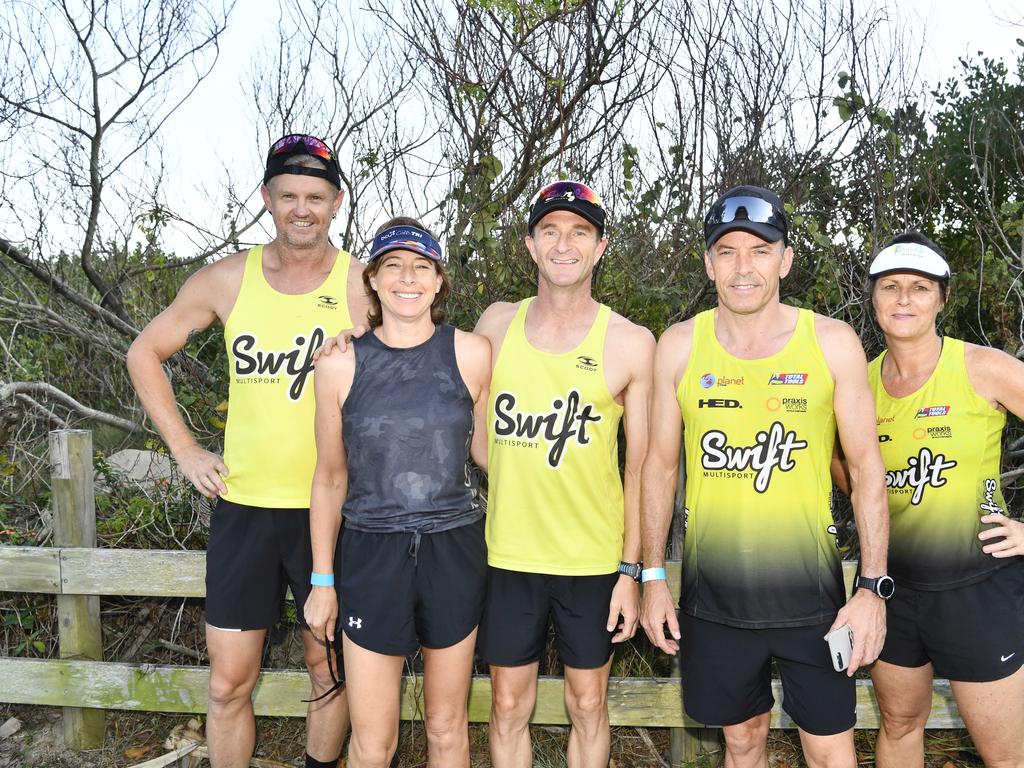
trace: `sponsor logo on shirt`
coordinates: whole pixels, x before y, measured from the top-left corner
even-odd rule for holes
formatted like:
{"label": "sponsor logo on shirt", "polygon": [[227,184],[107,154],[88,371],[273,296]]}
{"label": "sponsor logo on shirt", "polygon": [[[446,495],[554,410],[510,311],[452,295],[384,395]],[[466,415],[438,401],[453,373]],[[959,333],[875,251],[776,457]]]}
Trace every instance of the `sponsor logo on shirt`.
{"label": "sponsor logo on shirt", "polygon": [[583,355],[577,357],[577,363],[576,367],[579,369],[589,371],[595,371],[598,366],[598,361],[593,358]]}
{"label": "sponsor logo on shirt", "polygon": [[337,298],[327,295],[319,295],[317,298],[317,306],[326,309],[335,310],[339,303]]}
{"label": "sponsor logo on shirt", "polygon": [[723,399],[713,398],[711,399],[702,399],[698,400],[698,408],[742,408],[740,401],[733,399]]}
{"label": "sponsor logo on shirt", "polygon": [[807,410],[808,402],[807,398],[794,398],[788,397],[780,398],[772,396],[768,398],[765,403],[767,410],[774,412],[782,408],[788,413],[805,413]]}
{"label": "sponsor logo on shirt", "polygon": [[752,472],[754,490],[761,494],[768,490],[774,471],[788,472],[796,466],[793,454],[807,447],[807,442],[798,439],[795,431],[786,429],[781,422],[775,421],[768,430],[757,433],[755,444],[750,446],[729,446],[728,436],[720,430],[710,430],[701,437],[700,443],[702,451],[701,464],[705,471],[725,471],[729,477],[733,473],[739,473],[745,476]]}
{"label": "sponsor logo on shirt", "polygon": [[260,348],[257,336],[253,334],[243,333],[235,337],[231,344],[231,349],[234,360],[234,372],[237,383],[277,383],[282,373],[290,378],[288,393],[289,400],[296,401],[301,399],[307,381],[314,368],[313,352],[324,343],[325,333],[322,328],[316,326],[308,336],[296,335],[293,347],[283,350],[268,350]]}
{"label": "sponsor logo on shirt", "polygon": [[927,427],[927,434],[929,438],[940,439],[947,439],[952,437],[952,431],[950,426],[939,426],[937,427]]}
{"label": "sponsor logo on shirt", "polygon": [[998,481],[993,478],[987,478],[984,483],[984,501],[979,506],[980,511],[984,514],[992,513],[997,514],[1004,514],[1004,510],[1000,506],[995,503],[994,495],[998,487]]}
{"label": "sponsor logo on shirt", "polygon": [[775,373],[771,375],[768,385],[803,385],[807,383],[808,373]]}
{"label": "sponsor logo on shirt", "polygon": [[915,416],[915,418],[939,417],[948,415],[951,406],[945,405],[940,405],[938,406],[927,406],[920,409]]}
{"label": "sponsor logo on shirt", "polygon": [[700,379],[700,386],[706,389],[717,385],[718,387],[737,386],[743,386],[745,382],[744,377],[718,377],[711,373],[705,373]]}
{"label": "sponsor logo on shirt", "polygon": [[887,434],[879,434],[878,439],[879,443],[885,443],[891,441],[891,436]]}
{"label": "sponsor logo on shirt", "polygon": [[957,466],[957,461],[949,460],[941,453],[933,453],[928,447],[922,447],[917,456],[908,457],[906,468],[886,472],[886,486],[901,492],[912,492],[911,505],[920,505],[926,487],[939,488],[947,484],[947,478],[943,477],[943,473]]}
{"label": "sponsor logo on shirt", "polygon": [[601,414],[593,412],[595,407],[592,403],[581,404],[581,395],[575,390],[570,390],[564,399],[559,397],[552,400],[552,410],[541,413],[522,413],[517,411],[517,401],[515,395],[509,392],[502,392],[495,398],[493,427],[496,444],[530,448],[539,446],[538,438],[542,437],[550,446],[547,458],[548,466],[558,469],[567,447],[570,443],[583,446],[589,444],[588,426],[602,420]]}

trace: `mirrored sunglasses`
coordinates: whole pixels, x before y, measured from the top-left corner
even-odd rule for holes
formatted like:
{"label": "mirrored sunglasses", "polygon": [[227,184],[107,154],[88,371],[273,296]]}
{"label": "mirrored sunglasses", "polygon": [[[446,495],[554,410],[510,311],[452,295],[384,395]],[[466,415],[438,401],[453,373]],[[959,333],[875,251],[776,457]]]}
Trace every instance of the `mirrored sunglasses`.
{"label": "mirrored sunglasses", "polygon": [[585,201],[599,208],[603,208],[602,202],[597,194],[585,184],[573,181],[559,181],[548,185],[540,190],[533,203],[560,200],[572,201],[577,199]]}

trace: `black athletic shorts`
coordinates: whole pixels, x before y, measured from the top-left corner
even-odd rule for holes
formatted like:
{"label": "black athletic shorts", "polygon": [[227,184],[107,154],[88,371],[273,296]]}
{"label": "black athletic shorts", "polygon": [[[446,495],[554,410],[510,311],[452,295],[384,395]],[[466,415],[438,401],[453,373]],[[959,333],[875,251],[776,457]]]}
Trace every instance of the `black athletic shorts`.
{"label": "black athletic shorts", "polygon": [[698,722],[717,726],[738,724],[770,710],[774,703],[771,686],[773,658],[777,664],[783,688],[783,708],[801,729],[812,735],[835,735],[849,730],[856,723],[856,692],[854,679],[833,669],[824,635],[828,632],[832,622],[805,627],[756,629],[738,628],[681,614],[680,618],[683,701],[687,714]]}
{"label": "black athletic shorts", "polygon": [[405,656],[415,652],[420,645],[430,649],[448,648],[465,639],[479,624],[484,600],[486,560],[484,519],[467,525],[436,533],[371,533],[343,528],[340,549],[342,553],[339,587],[341,606],[337,626],[357,645],[380,654]]}
{"label": "black athletic shorts", "polygon": [[529,573],[487,567],[487,597],[478,646],[479,655],[490,664],[501,666],[521,666],[539,660],[545,648],[549,616],[554,620],[557,650],[563,665],[578,669],[595,669],[604,666],[612,655],[612,634],[606,628],[611,595],[619,577],[618,573],[589,576],[570,576]]}
{"label": "black athletic shorts", "polygon": [[[275,624],[282,614],[286,588],[290,587],[295,600],[297,618],[304,627],[303,606],[310,591],[310,575],[312,567],[308,508],[263,508],[238,504],[219,498],[212,515],[206,562],[206,621],[211,627],[227,630],[267,629]],[[336,550],[335,573],[341,560]]]}
{"label": "black athletic shorts", "polygon": [[931,661],[938,676],[961,682],[988,682],[1004,678],[1016,672],[1024,663],[1024,562],[1018,562],[999,569],[983,581],[961,587],[939,590],[918,590],[897,584],[895,595],[887,602],[887,635],[880,657],[885,662],[904,667],[919,667]]}

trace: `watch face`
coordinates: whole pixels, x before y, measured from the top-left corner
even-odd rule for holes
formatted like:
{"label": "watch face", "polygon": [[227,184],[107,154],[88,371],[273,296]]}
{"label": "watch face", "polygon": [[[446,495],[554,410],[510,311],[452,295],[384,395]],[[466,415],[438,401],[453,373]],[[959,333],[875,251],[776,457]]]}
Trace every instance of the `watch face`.
{"label": "watch face", "polygon": [[888,576],[882,576],[877,580],[876,589],[878,595],[887,600],[893,596],[895,589],[894,580]]}

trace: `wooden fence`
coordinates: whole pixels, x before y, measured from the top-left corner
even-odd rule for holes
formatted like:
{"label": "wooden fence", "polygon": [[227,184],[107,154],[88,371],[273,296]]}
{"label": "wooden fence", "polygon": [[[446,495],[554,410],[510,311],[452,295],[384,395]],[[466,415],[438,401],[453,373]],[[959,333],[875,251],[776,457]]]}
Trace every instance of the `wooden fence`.
{"label": "wooden fence", "polygon": [[[79,430],[63,430],[51,433],[54,512],[54,547],[0,547],[0,591],[56,594],[59,626],[59,659],[0,658],[0,702],[64,707],[64,740],[79,749],[99,747],[104,739],[104,709],[176,713],[205,713],[209,667],[102,662],[102,639],[98,596],[204,597],[205,593],[205,552],[96,548],[91,432]],[[682,692],[677,678],[628,677],[610,680],[608,698],[612,725],[673,728],[672,757],[674,765],[695,758],[701,748],[717,744],[716,732],[687,718],[682,711]],[[303,717],[310,684],[303,670],[264,670],[254,693],[256,715]],[[561,677],[541,677],[533,724],[568,724]],[[963,728],[947,681],[936,680],[929,728]],[[488,722],[491,694],[488,676],[473,677],[468,708],[470,722]],[[878,728],[878,711],[869,680],[857,681],[858,728]],[[402,718],[422,717],[422,686],[416,677],[403,679]],[[796,727],[777,703],[772,712],[772,728]],[[672,592],[679,596],[679,566],[677,562],[667,564]],[[856,564],[846,562],[844,569],[848,588]],[[776,701],[781,702],[781,688],[778,680],[773,682]]]}

